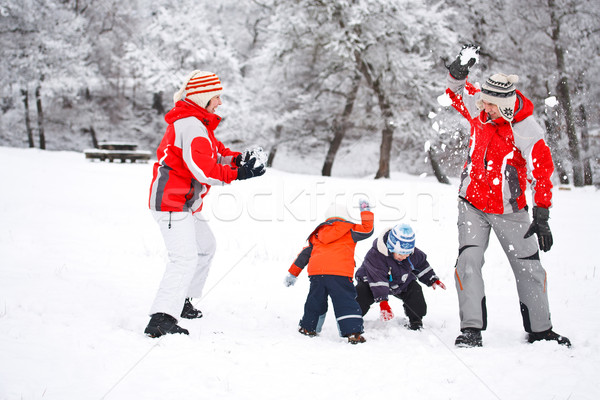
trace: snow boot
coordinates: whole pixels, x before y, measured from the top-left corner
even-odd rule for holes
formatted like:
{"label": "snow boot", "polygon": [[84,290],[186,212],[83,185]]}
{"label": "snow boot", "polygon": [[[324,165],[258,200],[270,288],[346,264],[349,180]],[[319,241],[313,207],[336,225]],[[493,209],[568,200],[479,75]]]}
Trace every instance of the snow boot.
{"label": "snow boot", "polygon": [[422,321],[410,321],[409,323],[405,325],[406,328],[410,330],[416,331],[420,331],[423,327],[423,325]]}
{"label": "snow boot", "polygon": [[529,333],[528,338],[528,343],[532,343],[543,340],[550,341],[555,341],[559,343],[557,344],[568,346],[566,347],[571,347],[571,343],[568,338],[560,335],[550,329],[542,332]]}
{"label": "snow boot", "polygon": [[366,339],[359,333],[353,333],[347,336],[348,339],[348,343],[355,345],[355,344],[362,343],[366,342]]}
{"label": "snow boot", "polygon": [[468,348],[475,347],[482,347],[482,339],[481,330],[476,328],[465,328],[461,330],[462,334],[457,337],[455,341],[455,346]]}
{"label": "snow boot", "polygon": [[308,331],[307,329],[300,327],[299,326],[298,332],[306,336],[313,337],[317,336],[317,332],[315,331]]}
{"label": "snow boot", "polygon": [[151,316],[150,321],[147,326],[144,332],[148,337],[157,338],[166,334],[182,334],[189,335],[189,331],[177,325],[177,320],[170,315],[163,313],[156,313]]}
{"label": "snow boot", "polygon": [[183,318],[190,319],[195,319],[202,318],[203,315],[201,311],[195,308],[192,304],[190,298],[186,298],[184,304],[181,314],[182,319]]}

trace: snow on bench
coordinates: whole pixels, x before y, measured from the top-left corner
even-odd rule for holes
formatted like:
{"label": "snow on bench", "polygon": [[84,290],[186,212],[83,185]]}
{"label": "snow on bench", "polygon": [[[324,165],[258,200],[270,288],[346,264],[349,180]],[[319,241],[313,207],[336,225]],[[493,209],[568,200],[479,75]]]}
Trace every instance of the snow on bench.
{"label": "snow on bench", "polygon": [[120,142],[103,142],[98,145],[100,148],[86,149],[83,151],[86,159],[98,159],[101,161],[107,161],[112,162],[116,159],[124,163],[128,161],[132,162],[141,161],[148,161],[151,157],[151,152],[144,150],[137,150],[137,144]]}

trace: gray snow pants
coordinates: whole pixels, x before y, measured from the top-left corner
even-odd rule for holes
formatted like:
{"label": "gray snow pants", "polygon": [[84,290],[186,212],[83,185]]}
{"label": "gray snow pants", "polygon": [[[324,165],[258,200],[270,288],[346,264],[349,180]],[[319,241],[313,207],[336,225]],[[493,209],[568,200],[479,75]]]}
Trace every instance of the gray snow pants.
{"label": "gray snow pants", "polygon": [[487,314],[482,269],[484,262],[484,253],[488,246],[491,228],[493,229],[511,265],[516,281],[525,332],[540,332],[552,328],[546,286],[546,273],[540,262],[538,244],[535,235],[526,239],[522,238],[530,225],[530,218],[525,210],[509,214],[487,214],[477,209],[463,199],[459,199],[458,210],[459,253],[455,271],[455,281],[458,294],[461,328],[479,328],[485,331],[487,323]]}

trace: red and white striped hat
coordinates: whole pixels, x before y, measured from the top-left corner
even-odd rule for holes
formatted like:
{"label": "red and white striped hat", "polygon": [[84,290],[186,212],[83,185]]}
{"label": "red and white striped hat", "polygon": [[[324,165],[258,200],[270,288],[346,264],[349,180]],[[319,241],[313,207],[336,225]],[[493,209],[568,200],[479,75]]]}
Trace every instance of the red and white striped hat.
{"label": "red and white striped hat", "polygon": [[221,83],[217,75],[213,73],[205,71],[195,70],[188,77],[178,92],[175,93],[173,98],[175,103],[180,100],[187,99],[192,101],[201,107],[206,108],[209,102],[212,98],[221,94],[223,90]]}

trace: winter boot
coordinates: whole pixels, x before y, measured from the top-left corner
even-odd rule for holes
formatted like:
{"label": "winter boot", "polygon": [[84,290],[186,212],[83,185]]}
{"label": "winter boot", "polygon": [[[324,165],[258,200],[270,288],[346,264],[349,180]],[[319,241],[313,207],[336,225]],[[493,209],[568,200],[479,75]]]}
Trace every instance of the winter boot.
{"label": "winter boot", "polygon": [[362,343],[366,342],[366,339],[359,333],[353,333],[347,336],[348,339],[348,343],[355,345],[355,344]]}
{"label": "winter boot", "polygon": [[555,341],[559,343],[557,344],[568,346],[566,347],[571,347],[571,343],[568,338],[560,335],[550,329],[542,332],[529,333],[528,338],[528,342],[531,343],[538,341],[544,340],[549,341]]}
{"label": "winter boot", "polygon": [[202,318],[203,315],[201,311],[195,308],[192,304],[190,298],[186,298],[184,304],[181,314],[182,319],[183,318],[190,319],[195,319]]}
{"label": "winter boot", "polygon": [[307,329],[300,327],[299,326],[298,332],[306,336],[313,337],[317,336],[317,332],[313,331],[308,331]]}
{"label": "winter boot", "polygon": [[411,321],[407,324],[405,326],[407,329],[415,331],[420,331],[423,327],[423,325],[422,321],[418,320],[420,321]]}
{"label": "winter boot", "polygon": [[455,346],[460,347],[464,347],[468,348],[475,347],[482,347],[482,339],[481,330],[476,328],[465,328],[461,330],[462,334],[457,337],[455,341]]}
{"label": "winter boot", "polygon": [[177,325],[177,320],[170,315],[163,313],[156,313],[151,316],[150,321],[146,328],[144,332],[148,337],[157,338],[166,334],[182,334],[189,335],[189,331]]}

